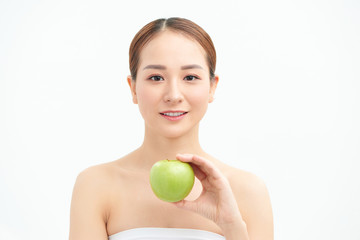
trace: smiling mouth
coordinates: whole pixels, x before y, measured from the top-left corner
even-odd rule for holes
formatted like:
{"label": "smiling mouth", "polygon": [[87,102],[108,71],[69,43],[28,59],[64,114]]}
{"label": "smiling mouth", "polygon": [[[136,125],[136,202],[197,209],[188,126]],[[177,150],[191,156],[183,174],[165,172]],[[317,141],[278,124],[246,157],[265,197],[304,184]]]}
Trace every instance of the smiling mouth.
{"label": "smiling mouth", "polygon": [[177,117],[185,114],[188,112],[162,112],[164,113],[159,113],[162,115],[172,117]]}

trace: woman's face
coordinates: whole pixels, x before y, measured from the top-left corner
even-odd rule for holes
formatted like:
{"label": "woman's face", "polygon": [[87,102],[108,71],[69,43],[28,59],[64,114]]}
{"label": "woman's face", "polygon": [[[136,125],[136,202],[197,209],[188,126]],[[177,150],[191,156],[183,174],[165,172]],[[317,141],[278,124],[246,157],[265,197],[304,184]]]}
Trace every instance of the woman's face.
{"label": "woman's face", "polygon": [[213,101],[213,96],[218,80],[218,76],[210,84],[209,68],[207,64],[205,52],[199,44],[189,38],[177,33],[170,31],[164,31],[149,42],[143,49],[140,55],[140,61],[138,69],[136,81],[131,81],[131,77],[128,77],[128,81],[131,87],[134,103],[138,104],[141,113],[144,119],[147,130],[154,131],[155,134],[159,134],[169,138],[174,138],[179,137],[197,129],[199,122],[205,114],[209,102]]}

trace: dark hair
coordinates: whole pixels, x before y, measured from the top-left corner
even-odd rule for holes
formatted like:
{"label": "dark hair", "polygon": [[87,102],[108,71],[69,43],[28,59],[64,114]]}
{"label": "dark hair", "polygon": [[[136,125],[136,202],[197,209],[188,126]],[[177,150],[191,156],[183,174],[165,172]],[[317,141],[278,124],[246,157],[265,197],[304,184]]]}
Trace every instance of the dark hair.
{"label": "dark hair", "polygon": [[136,80],[139,62],[140,54],[142,50],[146,44],[159,33],[167,29],[176,32],[181,33],[189,37],[199,43],[205,51],[207,56],[207,61],[209,69],[210,75],[210,79],[213,80],[215,76],[216,60],[216,53],[215,48],[211,39],[209,35],[199,26],[193,22],[187,19],[181,18],[162,18],[153,21],[144,26],[135,36],[132,41],[130,46],[129,53],[129,63],[132,80]]}

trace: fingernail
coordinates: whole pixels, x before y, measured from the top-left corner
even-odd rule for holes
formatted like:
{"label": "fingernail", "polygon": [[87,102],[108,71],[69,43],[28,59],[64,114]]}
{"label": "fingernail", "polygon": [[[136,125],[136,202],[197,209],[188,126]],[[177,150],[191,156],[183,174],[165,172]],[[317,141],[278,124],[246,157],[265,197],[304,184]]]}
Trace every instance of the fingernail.
{"label": "fingernail", "polygon": [[192,157],[192,154],[178,154],[178,156],[185,157]]}

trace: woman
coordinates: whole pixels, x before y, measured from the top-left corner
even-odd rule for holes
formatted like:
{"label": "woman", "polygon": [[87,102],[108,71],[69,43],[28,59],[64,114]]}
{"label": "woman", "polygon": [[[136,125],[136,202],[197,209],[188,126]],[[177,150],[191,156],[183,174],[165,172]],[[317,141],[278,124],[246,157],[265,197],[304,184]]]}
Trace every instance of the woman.
{"label": "woman", "polygon": [[[132,95],[133,102],[138,105],[145,123],[145,133],[143,143],[139,148],[119,160],[89,168],[80,173],[74,187],[71,209],[70,240],[93,239],[146,239],[174,239],[225,239],[257,239],[266,240],[273,239],[272,211],[268,193],[264,183],[257,177],[247,172],[228,166],[204,152],[199,143],[199,123],[207,109],[208,103],[212,102],[219,78],[215,73],[216,55],[212,41],[206,32],[193,22],[181,18],[157,19],[143,27],[135,36],[130,47],[130,67],[131,75],[127,79]],[[149,184],[149,173],[152,166],[158,160],[175,158],[191,164],[197,177],[192,191],[185,200],[174,203],[163,202],[154,195]]]}

